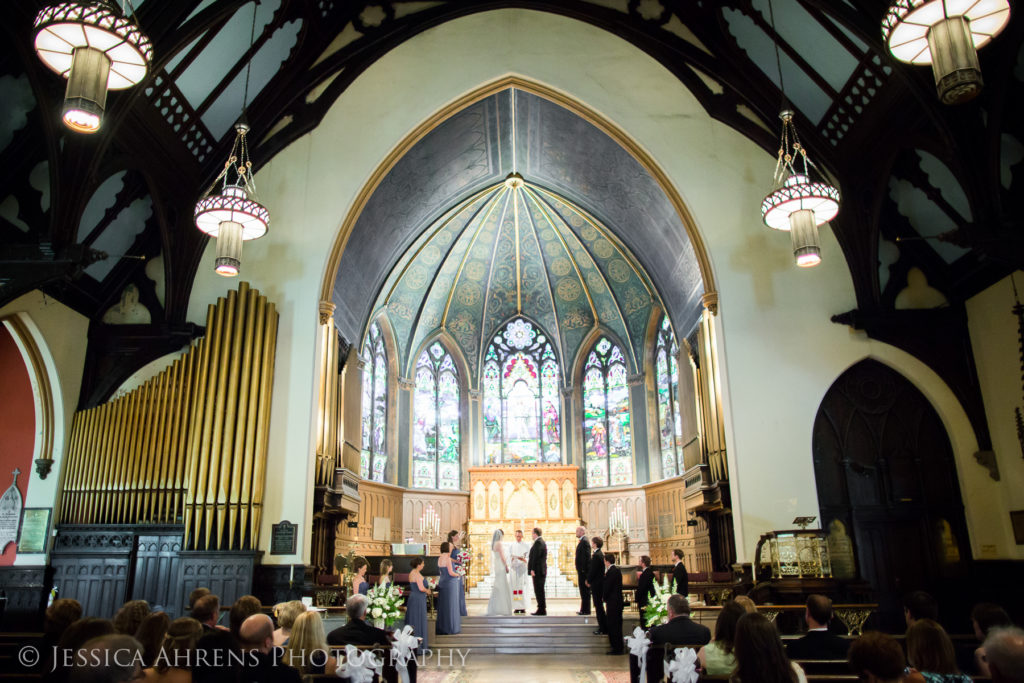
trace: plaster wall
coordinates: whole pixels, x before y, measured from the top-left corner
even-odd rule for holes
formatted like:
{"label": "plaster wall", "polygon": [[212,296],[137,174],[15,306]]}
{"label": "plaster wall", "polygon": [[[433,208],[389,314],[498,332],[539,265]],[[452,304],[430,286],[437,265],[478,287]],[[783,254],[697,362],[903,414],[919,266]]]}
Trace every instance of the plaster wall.
{"label": "plaster wall", "polygon": [[[245,245],[242,276],[276,303],[281,313],[262,538],[267,545],[271,523],[280,519],[301,520],[299,556],[265,556],[264,561],[289,563],[307,558],[312,503],[312,468],[318,301],[322,281],[335,279],[327,269],[329,250],[363,186],[396,145],[434,112],[487,83],[511,74],[556,89],[604,117],[639,144],[663,171],[690,210],[708,248],[720,296],[720,355],[739,558],[750,561],[760,533],[789,526],[794,516],[819,513],[811,457],[811,429],[820,400],[841,371],[864,357],[872,356],[900,370],[930,398],[949,429],[968,506],[968,523],[976,556],[982,545],[995,546],[995,556],[1011,556],[1010,537],[992,521],[1006,516],[990,495],[998,489],[971,457],[977,445],[962,410],[940,378],[907,354],[831,323],[828,317],[856,306],[847,266],[829,229],[822,230],[823,265],[810,271],[792,266],[788,235],[773,233],[759,223],[759,204],[769,188],[774,159],[735,131],[711,119],[681,83],[654,60],[612,34],[568,18],[526,10],[500,10],[465,17],[428,30],[397,47],[360,75],[334,104],[318,128],[281,152],[258,173],[258,186],[274,220],[268,237]],[[225,291],[225,282],[212,273],[213,243],[204,256],[190,301],[190,321],[202,323],[206,304]]]}
{"label": "plaster wall", "polygon": [[[71,424],[78,401],[84,366],[86,347],[83,341],[88,336],[89,319],[35,289],[0,308],[0,320],[18,315],[42,355],[44,366],[41,371],[48,379],[52,392],[54,421],[53,448],[54,465],[46,480],[40,479],[33,466],[30,474],[26,472],[28,487],[24,502],[25,507],[56,508],[66,445],[66,437],[70,434]],[[15,561],[16,565],[45,565],[46,555],[19,553]],[[36,391],[34,372],[29,372],[30,378]],[[55,510],[51,517],[51,526],[56,516]]]}
{"label": "plaster wall", "polygon": [[[1024,396],[1022,392],[1017,317],[1012,310],[1016,302],[1011,281],[1009,276],[967,301],[968,322],[975,361],[994,451],[1000,474],[1000,483],[996,486],[1002,515],[993,521],[1012,539],[1012,530],[1008,510],[1024,510],[1024,449],[1017,436],[1014,408],[1024,411]],[[1014,545],[1015,557],[1024,558],[1024,545]],[[1014,276],[1019,288],[1024,282],[1022,274],[1019,270]]]}

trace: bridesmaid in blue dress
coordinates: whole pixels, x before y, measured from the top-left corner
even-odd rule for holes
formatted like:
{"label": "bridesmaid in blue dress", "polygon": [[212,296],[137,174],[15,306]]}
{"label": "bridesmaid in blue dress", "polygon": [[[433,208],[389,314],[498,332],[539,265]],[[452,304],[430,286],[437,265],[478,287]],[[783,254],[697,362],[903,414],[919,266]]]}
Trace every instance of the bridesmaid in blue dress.
{"label": "bridesmaid in blue dress", "polygon": [[[461,536],[461,531],[453,530],[448,533],[448,540],[451,546],[451,557],[453,565],[457,570],[463,565],[459,559],[460,548],[459,550],[459,540]],[[460,615],[464,617],[468,615],[466,608],[465,595],[465,576],[459,576],[459,601]]]}
{"label": "bridesmaid in blue dress", "polygon": [[426,596],[429,590],[426,586],[421,572],[424,562],[423,558],[417,557],[410,560],[411,571],[409,575],[409,582],[410,590],[406,605],[405,624],[413,626],[413,635],[421,639],[418,651],[428,649],[427,611],[426,602]]}
{"label": "bridesmaid in blue dress", "polygon": [[435,629],[437,635],[451,635],[461,633],[461,619],[458,592],[460,583],[452,565],[451,554],[451,548],[449,542],[442,542],[438,562],[440,577],[438,585],[437,614]]}
{"label": "bridesmaid in blue dress", "polygon": [[362,557],[356,557],[353,561],[353,569],[354,575],[352,580],[353,584],[353,595],[357,593],[363,595],[367,595],[369,588],[366,578],[366,574],[368,569],[368,561]]}

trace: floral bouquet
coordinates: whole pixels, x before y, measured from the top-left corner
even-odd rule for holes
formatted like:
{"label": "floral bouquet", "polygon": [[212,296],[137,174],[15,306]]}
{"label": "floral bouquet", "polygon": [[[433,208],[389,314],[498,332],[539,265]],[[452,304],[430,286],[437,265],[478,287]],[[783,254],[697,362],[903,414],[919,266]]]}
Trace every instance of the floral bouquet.
{"label": "floral bouquet", "polygon": [[401,591],[398,587],[392,586],[377,586],[369,590],[367,594],[368,604],[368,615],[376,622],[382,622],[386,626],[393,626],[395,622],[401,615]]}
{"label": "floral bouquet", "polygon": [[674,580],[670,581],[668,576],[664,576],[661,584],[655,583],[653,585],[655,592],[644,609],[644,622],[647,627],[651,627],[657,625],[667,623],[667,603],[669,599],[675,592],[675,584]]}
{"label": "floral bouquet", "polygon": [[434,577],[424,577],[423,581],[425,586],[430,590],[436,590],[438,583],[438,578]]}

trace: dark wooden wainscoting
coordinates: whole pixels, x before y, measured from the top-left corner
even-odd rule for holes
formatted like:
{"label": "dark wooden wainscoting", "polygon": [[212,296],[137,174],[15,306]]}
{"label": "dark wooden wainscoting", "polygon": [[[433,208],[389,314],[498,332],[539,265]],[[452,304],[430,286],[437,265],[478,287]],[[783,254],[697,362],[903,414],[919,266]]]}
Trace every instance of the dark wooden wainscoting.
{"label": "dark wooden wainscoting", "polygon": [[867,359],[849,368],[830,388],[823,399],[814,424],[812,448],[822,524],[839,543],[852,546],[858,574],[876,590],[880,616],[885,628],[899,628],[902,623],[902,595],[918,589],[949,596],[965,590],[971,562],[965,516],[952,448],[942,420],[922,393],[898,372],[878,362]]}
{"label": "dark wooden wainscoting", "polygon": [[0,588],[5,599],[0,606],[0,629],[7,631],[40,631],[42,626],[42,614],[51,584],[50,568],[43,566],[0,566]]}

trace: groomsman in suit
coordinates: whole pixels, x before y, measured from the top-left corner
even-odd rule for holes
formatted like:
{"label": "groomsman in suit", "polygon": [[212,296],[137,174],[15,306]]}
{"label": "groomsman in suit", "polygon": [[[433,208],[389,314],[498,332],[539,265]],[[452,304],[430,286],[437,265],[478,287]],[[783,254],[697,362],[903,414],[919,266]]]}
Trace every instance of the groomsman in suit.
{"label": "groomsman in suit", "polygon": [[675,583],[675,593],[685,597],[689,594],[688,585],[688,574],[683,562],[683,551],[680,549],[674,549],[672,554],[675,565],[672,572],[672,579]]}
{"label": "groomsman in suit", "polygon": [[586,531],[585,527],[579,526],[576,530],[576,535],[579,540],[576,550],[575,559],[575,567],[577,572],[578,584],[581,600],[581,607],[577,614],[580,615],[589,615],[591,612],[590,601],[590,590],[587,584],[591,553],[590,547],[590,543],[586,536]]}
{"label": "groomsman in suit", "polygon": [[600,537],[594,537],[591,541],[594,551],[590,562],[586,584],[591,592],[595,612],[599,628],[593,632],[596,635],[608,634],[603,601],[603,583],[605,567],[604,558],[602,551],[603,541]]}
{"label": "groomsman in suit", "polygon": [[533,528],[533,542],[530,548],[528,560],[528,570],[533,582],[534,592],[537,603],[537,609],[532,615],[546,615],[545,587],[547,556],[546,542],[541,538],[541,528]]}
{"label": "groomsman in suit", "polygon": [[[644,610],[649,602],[650,597],[655,594],[654,583],[654,572],[651,566],[651,558],[645,555],[640,558],[640,567],[635,594],[635,600],[641,616],[642,624],[643,618]],[[646,624],[643,624],[644,629],[646,630]]]}
{"label": "groomsman in suit", "polygon": [[616,559],[614,553],[606,553],[603,558],[605,569],[603,585],[603,599],[605,604],[607,631],[611,648],[606,654],[611,655],[624,655],[624,642],[622,630],[623,614],[622,577],[620,569],[614,564]]}

